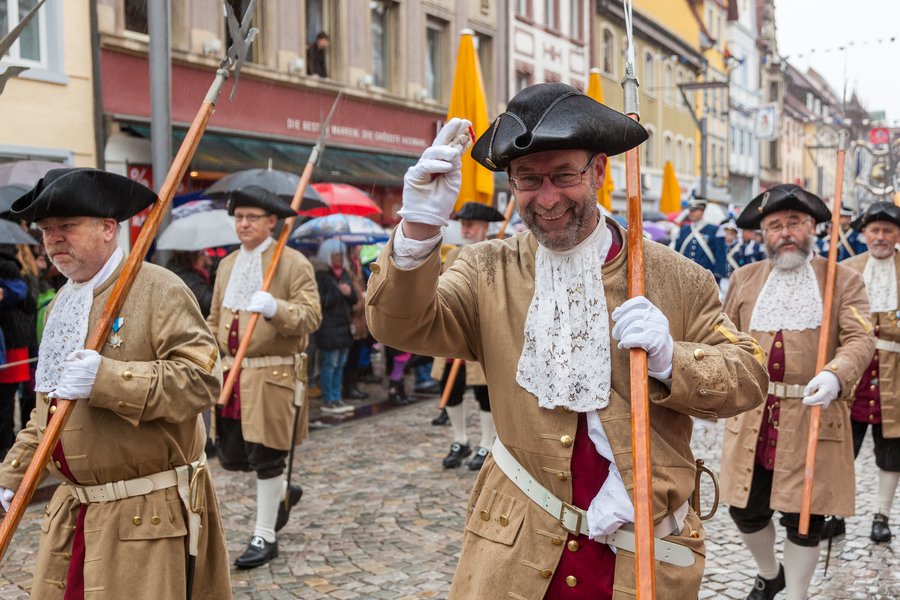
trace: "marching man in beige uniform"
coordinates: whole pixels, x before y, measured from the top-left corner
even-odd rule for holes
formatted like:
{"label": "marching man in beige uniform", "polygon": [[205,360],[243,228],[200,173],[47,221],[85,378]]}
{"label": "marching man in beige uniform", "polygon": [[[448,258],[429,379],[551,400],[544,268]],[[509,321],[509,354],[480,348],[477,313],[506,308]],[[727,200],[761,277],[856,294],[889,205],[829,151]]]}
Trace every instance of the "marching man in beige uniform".
{"label": "marching man in beige uniform", "polygon": [[[768,259],[742,267],[733,274],[724,308],[737,327],[755,337],[768,352],[769,387],[766,405],[726,421],[721,468],[722,500],[730,505],[730,513],[757,564],[759,574],[747,600],[769,600],[786,587],[788,600],[804,600],[819,556],[818,545],[822,537],[825,515],[852,515],[854,511],[854,475],[848,399],[855,384],[872,355],[875,343],[868,318],[869,306],[861,276],[838,263],[827,366],[817,374],[815,368],[822,315],[826,260],[814,253],[814,225],[830,219],[830,212],[820,198],[794,184],[777,185],[754,199],[740,214],[736,224],[745,230],[762,227]],[[799,516],[809,424],[809,406],[822,406],[809,532],[805,538],[798,534]],[[783,513],[780,522],[787,530],[783,568],[775,558],[774,510]]]}
{"label": "marching man in beige uniform", "polygon": [[[208,323],[216,337],[227,369],[236,353],[252,312],[260,314],[232,394],[225,405],[216,412],[216,443],[221,465],[228,470],[256,472],[257,508],[256,524],[247,549],[234,563],[241,569],[262,566],[278,555],[276,532],[286,524],[289,514],[284,505],[288,482],[283,477],[292,437],[296,394],[302,394],[302,387],[296,383],[300,376],[300,355],[306,349],[308,335],[317,329],[321,320],[321,307],[313,268],[310,262],[296,250],[285,247],[268,292],[261,291],[263,276],[273,259],[275,244],[271,235],[277,219],[295,215],[290,205],[274,196],[234,192],[228,202],[228,212],[233,215],[241,247],[220,262]],[[307,435],[308,407],[305,402],[300,407],[297,444]],[[303,495],[300,486],[291,484],[290,505],[295,505]]]}
{"label": "marching man in beige uniform", "polygon": [[[464,362],[460,367],[457,377],[447,403],[446,410],[454,436],[449,453],[442,461],[443,468],[454,468],[460,466],[464,458],[471,454],[466,428],[466,413],[463,397],[466,386],[471,386],[476,399],[479,404],[479,417],[481,437],[474,456],[468,463],[469,470],[479,470],[482,466],[496,435],[490,408],[489,392],[483,370],[477,362]],[[451,250],[444,261],[443,270],[450,268],[466,245],[485,241],[490,223],[504,220],[503,215],[492,207],[476,202],[467,202],[457,211],[456,218],[460,221],[462,237],[466,244]],[[431,377],[441,382],[441,390],[445,387],[448,381],[451,361],[437,358],[434,363]]]}
{"label": "marching man in beige uniform", "polygon": [[109,600],[175,598],[211,599],[232,598],[227,553],[214,490],[203,456],[206,434],[200,413],[214,404],[222,386],[218,351],[192,293],[174,273],[144,262],[100,352],[83,348],[88,334],[95,327],[124,264],[124,252],[116,246],[117,225],[157,200],[155,193],[124,177],[90,169],[55,169],[12,206],[14,217],[38,223],[50,260],[69,281],[60,290],[50,308],[40,347],[36,377],[37,405],[0,468],[0,495],[6,508],[20,482],[60,398],[77,400],[47,470],[61,481],[44,513],[31,593],[41,599],[100,598]]}
{"label": "marching man in beige uniform", "polygon": [[880,202],[871,205],[853,225],[855,229],[862,230],[869,251],[842,263],[863,274],[870,303],[871,316],[877,341],[873,358],[858,384],[851,409],[854,449],[854,456],[858,455],[867,430],[871,426],[875,449],[874,453],[878,470],[878,491],[870,538],[876,542],[889,542],[892,536],[889,526],[889,516],[900,477],[900,371],[900,305],[897,292],[900,269],[900,253],[895,249],[900,240],[900,208],[890,202]]}
{"label": "marching man in beige uniform", "polygon": [[451,599],[632,598],[635,591],[629,363],[629,347],[642,347],[648,351],[653,490],[656,541],[656,595],[661,600],[697,597],[705,555],[703,526],[687,502],[694,489],[695,465],[689,447],[692,415],[707,418],[730,416],[762,403],[766,379],[761,350],[723,315],[713,274],[659,244],[645,243],[647,297],[627,298],[627,242],[625,230],[600,215],[595,196],[605,177],[607,157],[636,146],[648,137],[641,125],[562,83],[532,85],[519,93],[476,143],[471,155],[488,169],[507,170],[520,214],[530,230],[513,237],[464,247],[452,268],[440,275],[440,229],[452,211],[460,184],[460,163],[469,122],[451,119],[405,177],[401,224],[371,270],[367,315],[374,336],[387,344],[418,353],[476,360],[484,367],[498,436],[473,488],[459,565],[450,592]]}

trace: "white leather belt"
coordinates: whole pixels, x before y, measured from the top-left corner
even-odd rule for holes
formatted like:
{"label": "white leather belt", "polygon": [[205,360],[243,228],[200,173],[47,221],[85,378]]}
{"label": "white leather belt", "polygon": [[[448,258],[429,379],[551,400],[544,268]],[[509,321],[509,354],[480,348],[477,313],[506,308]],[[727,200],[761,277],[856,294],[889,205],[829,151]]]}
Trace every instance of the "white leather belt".
{"label": "white leather belt", "polygon": [[786,384],[779,382],[771,382],[770,380],[768,387],[768,394],[783,399],[797,399],[802,398],[805,396],[804,392],[805,386],[800,384]]}
{"label": "white leather belt", "polygon": [[[289,356],[275,356],[245,357],[242,361],[242,369],[253,368],[265,368],[277,366],[293,365],[295,362],[295,355]],[[224,369],[227,370],[233,365],[233,357],[225,355],[222,359]]]}
{"label": "white leather belt", "polygon": [[881,339],[877,339],[876,344],[876,349],[881,350],[898,353],[900,353],[900,343],[894,342],[887,340]]}
{"label": "white leather belt", "polygon": [[[590,536],[586,511],[561,500],[531,476],[508,451],[497,437],[491,450],[494,461],[503,473],[530,499],[555,518],[566,531],[573,534]],[[695,562],[694,554],[689,548],[659,538],[673,533],[677,529],[675,517],[670,513],[660,524],[654,527],[654,554],[656,560],[682,567],[692,566]],[[631,552],[635,552],[636,545],[635,536],[631,525],[624,525],[610,535],[591,538],[598,542]]]}
{"label": "white leather belt", "polygon": [[197,556],[201,523],[201,514],[205,507],[205,482],[206,456],[204,452],[199,459],[188,465],[183,465],[170,470],[147,476],[90,486],[84,486],[68,483],[67,485],[72,496],[81,504],[93,504],[111,502],[133,497],[143,496],[155,491],[177,486],[179,495],[188,517],[189,539],[189,548],[191,556]]}

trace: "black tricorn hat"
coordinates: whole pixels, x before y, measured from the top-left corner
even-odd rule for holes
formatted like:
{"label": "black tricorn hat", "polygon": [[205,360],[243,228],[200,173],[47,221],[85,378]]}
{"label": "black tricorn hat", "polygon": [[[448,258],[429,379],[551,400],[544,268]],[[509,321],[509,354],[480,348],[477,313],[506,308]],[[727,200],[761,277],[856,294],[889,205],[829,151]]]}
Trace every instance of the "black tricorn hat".
{"label": "black tricorn hat", "polygon": [[831,212],[822,200],[814,194],[794,184],[781,184],[772,187],[754,198],[743,210],[736,220],[737,225],[742,229],[759,229],[761,221],[767,215],[784,210],[794,210],[808,214],[813,217],[816,223],[827,221],[831,218]]}
{"label": "black tricorn hat", "polygon": [[255,186],[249,186],[239,190],[231,191],[227,200],[226,207],[228,214],[233,216],[236,208],[241,207],[253,207],[262,209],[268,213],[276,215],[279,218],[296,217],[297,213],[291,208],[290,204],[285,201],[275,194],[263,188]]}
{"label": "black tricorn hat", "polygon": [[118,221],[125,221],[153,203],[157,198],[157,194],[143,185],[124,176],[89,168],[61,168],[48,171],[35,187],[13,202],[10,214],[19,219],[35,222],[50,217],[87,217],[112,218]]}
{"label": "black tricorn hat", "polygon": [[505,219],[504,215],[492,207],[478,202],[466,202],[455,215],[456,220],[473,220],[491,222],[501,221]]}
{"label": "black tricorn hat", "polygon": [[868,224],[879,221],[883,221],[893,223],[900,227],[900,207],[896,206],[893,202],[878,202],[870,205],[861,216],[854,220],[851,225],[855,230],[859,231],[866,227]]}
{"label": "black tricorn hat", "polygon": [[525,88],[511,99],[505,112],[498,116],[476,142],[472,150],[472,157],[480,164],[493,171],[506,171],[511,160],[526,155],[549,150],[584,149],[613,156],[631,149],[648,139],[648,134],[642,126],[625,115],[604,105],[563,83],[542,83]]}

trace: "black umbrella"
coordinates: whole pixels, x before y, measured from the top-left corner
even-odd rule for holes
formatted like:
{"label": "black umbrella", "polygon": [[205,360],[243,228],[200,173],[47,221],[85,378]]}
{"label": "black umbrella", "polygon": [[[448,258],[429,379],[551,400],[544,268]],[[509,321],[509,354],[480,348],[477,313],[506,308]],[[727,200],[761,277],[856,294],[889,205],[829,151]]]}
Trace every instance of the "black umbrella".
{"label": "black umbrella", "polygon": [[12,184],[0,186],[0,214],[5,213],[10,211],[12,203],[31,189],[29,186],[18,184]]}
{"label": "black umbrella", "polygon": [[0,244],[16,244],[39,245],[40,243],[25,231],[16,223],[4,219],[0,219]]}
{"label": "black umbrella", "polygon": [[[298,175],[280,170],[264,169],[257,168],[235,172],[225,176],[212,185],[205,191],[204,196],[210,198],[227,200],[234,194],[239,193],[252,195],[261,194],[270,194],[289,204],[293,198],[300,179]],[[303,211],[328,206],[311,186],[306,186],[299,210]]]}

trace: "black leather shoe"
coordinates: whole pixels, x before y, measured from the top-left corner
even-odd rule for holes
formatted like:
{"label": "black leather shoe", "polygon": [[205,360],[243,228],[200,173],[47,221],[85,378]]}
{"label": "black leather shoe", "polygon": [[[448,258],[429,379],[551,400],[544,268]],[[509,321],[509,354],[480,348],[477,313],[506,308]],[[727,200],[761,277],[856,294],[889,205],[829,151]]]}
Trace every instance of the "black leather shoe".
{"label": "black leather shoe", "polygon": [[459,467],[462,463],[463,459],[471,454],[471,450],[467,443],[465,445],[455,442],[451,446],[450,453],[444,458],[442,463],[444,468],[454,468]]}
{"label": "black leather shoe", "polygon": [[893,537],[888,522],[888,517],[879,513],[874,515],[870,537],[871,540],[875,542],[888,542]]}
{"label": "black leather shoe", "polygon": [[300,501],[303,492],[301,486],[290,484],[289,501],[289,508],[285,509],[285,506],[283,498],[279,501],[278,509],[278,513],[275,526],[275,531],[278,532],[284,527],[288,520],[290,514],[290,510]]}
{"label": "black leather shoe", "polygon": [[449,416],[446,410],[442,410],[440,414],[430,422],[434,426],[441,426],[449,424]]}
{"label": "black leather shoe", "polygon": [[278,556],[278,549],[277,540],[271,543],[267,542],[259,536],[253,536],[247,548],[242,555],[235,560],[235,567],[242,569],[246,569],[258,567],[265,564]]}
{"label": "black leather shoe", "polygon": [[822,539],[825,540],[846,534],[846,528],[845,519],[838,517],[831,517],[826,520],[822,535]]}
{"label": "black leather shoe", "polygon": [[482,467],[487,456],[489,452],[486,448],[478,446],[476,450],[475,454],[468,464],[468,468],[471,470],[480,470]]}
{"label": "black leather shoe", "polygon": [[431,380],[423,383],[416,384],[414,389],[416,393],[429,394],[440,394],[442,390],[439,381]]}
{"label": "black leather shoe", "polygon": [[769,580],[757,575],[753,588],[746,600],[773,600],[778,593],[785,589],[785,578],[783,565],[780,565],[778,574],[775,579]]}
{"label": "black leather shoe", "polygon": [[354,388],[344,395],[344,399],[359,400],[364,400],[369,398],[369,394],[358,389],[359,388]]}

